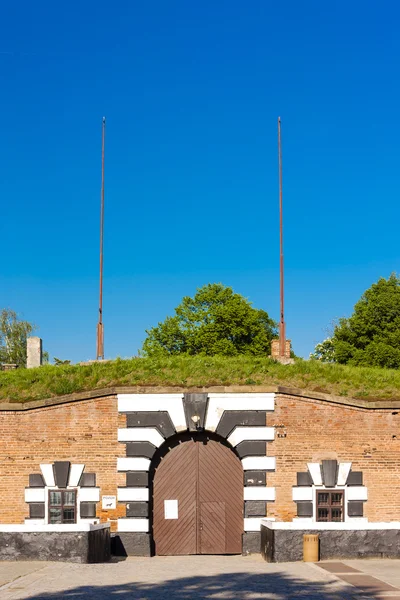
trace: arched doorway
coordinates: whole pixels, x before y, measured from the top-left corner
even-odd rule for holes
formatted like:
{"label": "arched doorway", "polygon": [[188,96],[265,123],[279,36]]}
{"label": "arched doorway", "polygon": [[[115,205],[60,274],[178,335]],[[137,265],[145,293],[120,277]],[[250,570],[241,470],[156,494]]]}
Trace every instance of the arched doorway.
{"label": "arched doorway", "polygon": [[214,434],[207,432],[182,434],[168,440],[159,450],[153,460],[152,468],[153,482],[153,537],[156,555],[221,554],[240,554],[242,550],[243,518],[243,471],[240,459],[226,441]]}

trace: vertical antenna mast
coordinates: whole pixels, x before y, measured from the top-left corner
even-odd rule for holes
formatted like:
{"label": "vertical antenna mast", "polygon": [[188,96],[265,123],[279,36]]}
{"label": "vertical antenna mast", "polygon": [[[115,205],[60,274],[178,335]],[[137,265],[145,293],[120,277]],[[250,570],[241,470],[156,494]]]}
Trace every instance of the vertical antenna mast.
{"label": "vertical antenna mast", "polygon": [[278,116],[278,151],[279,173],[279,201],[280,223],[280,312],[279,335],[279,354],[281,357],[285,357],[286,337],[284,315],[284,266],[283,243],[283,222],[282,199],[282,162],[281,139],[281,120]]}
{"label": "vertical antenna mast", "polygon": [[104,337],[102,307],[103,301],[103,241],[104,219],[104,163],[105,141],[105,128],[106,120],[103,116],[102,123],[102,172],[101,195],[100,226],[100,265],[99,288],[99,320],[97,326],[97,339],[96,360],[100,359],[104,359]]}

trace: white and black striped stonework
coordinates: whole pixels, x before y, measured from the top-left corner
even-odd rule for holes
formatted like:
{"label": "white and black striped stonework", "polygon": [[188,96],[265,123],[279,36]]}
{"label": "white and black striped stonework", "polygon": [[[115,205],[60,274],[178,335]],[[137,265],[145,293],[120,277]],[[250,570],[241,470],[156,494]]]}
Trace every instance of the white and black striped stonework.
{"label": "white and black striped stonework", "polygon": [[368,498],[368,493],[367,489],[363,484],[363,473],[351,470],[352,463],[348,462],[339,463],[335,460],[324,460],[320,463],[307,463],[308,470],[304,472],[297,472],[297,486],[293,486],[292,496],[297,505],[297,517],[311,521],[314,520],[316,511],[315,502],[315,489],[344,489],[346,506],[345,517],[348,522],[353,518],[359,519],[363,517],[363,509],[364,503]]}
{"label": "white and black striped stonework", "polygon": [[47,493],[48,489],[61,489],[74,488],[78,489],[78,504],[77,523],[82,519],[92,519],[96,518],[96,505],[100,498],[100,490],[96,485],[96,477],[95,473],[84,473],[85,464],[72,464],[68,461],[56,461],[51,464],[40,464],[41,473],[29,474],[29,485],[25,490],[25,501],[29,506],[29,518],[25,521],[32,524],[34,522],[38,525],[43,525],[47,523],[46,511]]}
{"label": "white and black striped stonework", "polygon": [[274,440],[274,428],[265,426],[267,413],[274,411],[274,393],[222,394],[224,393],[181,394],[118,394],[118,411],[127,415],[126,428],[118,429],[118,440],[126,445],[126,456],[118,459],[117,467],[118,471],[126,472],[126,487],[118,487],[118,501],[126,504],[126,518],[118,519],[118,532],[135,532],[138,548],[131,547],[129,553],[145,554],[151,545],[150,535],[150,489],[149,473],[154,455],[167,440],[180,432],[202,430],[214,433],[228,441],[241,460],[244,472],[244,550],[259,551],[261,519],[266,517],[266,503],[275,501],[275,488],[267,487],[267,472],[275,470],[275,458],[266,456],[267,443]]}

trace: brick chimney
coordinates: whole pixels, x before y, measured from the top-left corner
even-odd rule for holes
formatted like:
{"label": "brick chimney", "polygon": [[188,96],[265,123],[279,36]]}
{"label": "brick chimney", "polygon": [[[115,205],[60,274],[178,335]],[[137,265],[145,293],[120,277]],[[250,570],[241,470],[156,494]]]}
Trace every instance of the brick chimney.
{"label": "brick chimney", "polygon": [[[275,359],[276,360],[280,358],[280,340],[278,339],[273,339],[271,343],[271,358]],[[291,346],[291,340],[286,340],[285,347],[285,351],[284,358],[290,358]]]}

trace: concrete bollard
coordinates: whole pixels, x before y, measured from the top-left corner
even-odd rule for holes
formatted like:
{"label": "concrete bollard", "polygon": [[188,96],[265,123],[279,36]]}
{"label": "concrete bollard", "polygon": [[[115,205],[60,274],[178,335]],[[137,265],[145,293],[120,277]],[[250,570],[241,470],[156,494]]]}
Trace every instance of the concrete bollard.
{"label": "concrete bollard", "polygon": [[33,368],[38,367],[42,365],[42,339],[38,337],[28,337],[27,340],[27,368]]}

